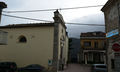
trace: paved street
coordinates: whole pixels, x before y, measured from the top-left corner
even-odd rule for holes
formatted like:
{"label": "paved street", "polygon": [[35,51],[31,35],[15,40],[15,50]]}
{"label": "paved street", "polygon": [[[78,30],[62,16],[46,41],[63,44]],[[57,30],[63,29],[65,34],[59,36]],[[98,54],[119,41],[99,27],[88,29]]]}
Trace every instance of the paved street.
{"label": "paved street", "polygon": [[92,72],[90,70],[90,66],[86,65],[74,64],[69,64],[69,66],[63,71],[60,72]]}

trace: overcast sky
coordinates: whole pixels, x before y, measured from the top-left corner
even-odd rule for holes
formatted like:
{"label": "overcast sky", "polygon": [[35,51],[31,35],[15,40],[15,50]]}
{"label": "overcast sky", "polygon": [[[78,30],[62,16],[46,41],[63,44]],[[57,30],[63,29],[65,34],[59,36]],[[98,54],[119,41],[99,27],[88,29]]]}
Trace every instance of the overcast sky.
{"label": "overcast sky", "polygon": [[[68,8],[75,7],[90,6],[99,5],[103,5],[105,4],[107,0],[0,0],[0,1],[4,1],[8,6],[9,7],[3,10],[6,11],[12,11],[29,10],[34,10],[49,9],[53,9]],[[102,7],[99,7],[95,8],[87,8],[81,9],[67,10],[61,11],[59,12],[63,15],[65,22],[77,22],[81,23],[98,24],[104,24],[104,16],[102,12],[100,11]],[[69,36],[72,37],[78,37],[78,39],[81,32],[96,31],[104,31],[104,27],[85,26],[73,25],[67,25],[68,29],[66,30],[69,32]],[[51,11],[47,12],[42,12],[26,13],[4,13],[7,14],[18,16],[33,18],[37,19],[48,20],[53,21],[53,12],[55,11]],[[1,25],[16,24],[26,23],[30,23],[33,22],[31,23],[37,22],[38,24],[38,21],[35,21],[25,20],[13,18],[2,16],[2,20]]]}

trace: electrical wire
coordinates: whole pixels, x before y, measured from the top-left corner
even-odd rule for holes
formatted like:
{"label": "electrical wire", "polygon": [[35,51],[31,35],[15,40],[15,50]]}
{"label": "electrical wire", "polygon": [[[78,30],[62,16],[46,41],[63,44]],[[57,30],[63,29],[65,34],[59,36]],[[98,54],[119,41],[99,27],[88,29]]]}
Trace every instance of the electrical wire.
{"label": "electrical wire", "polygon": [[[52,21],[45,20],[37,19],[29,18],[17,16],[9,15],[5,14],[1,14],[4,16],[16,18],[23,19],[32,20],[37,21],[50,22],[54,22]],[[89,24],[79,23],[75,23],[65,22],[65,24],[66,24],[70,25],[68,24],[73,25],[81,25],[94,26],[106,26],[102,24]]]}
{"label": "electrical wire", "polygon": [[61,10],[69,10],[74,9],[87,8],[100,7],[104,5],[95,5],[93,6],[87,6],[77,7],[65,8],[53,9],[49,9],[37,10],[32,10],[20,11],[4,11],[2,12],[9,13],[20,13],[31,12],[35,12],[48,11]]}
{"label": "electrical wire", "polygon": [[66,22],[66,24],[75,25],[82,25],[93,26],[106,26],[103,24],[91,24],[79,23],[72,23]]}
{"label": "electrical wire", "polygon": [[16,18],[23,19],[31,20],[38,21],[48,22],[52,22],[54,21],[43,20],[30,18],[17,16],[9,15],[5,14],[1,14],[4,16]]}

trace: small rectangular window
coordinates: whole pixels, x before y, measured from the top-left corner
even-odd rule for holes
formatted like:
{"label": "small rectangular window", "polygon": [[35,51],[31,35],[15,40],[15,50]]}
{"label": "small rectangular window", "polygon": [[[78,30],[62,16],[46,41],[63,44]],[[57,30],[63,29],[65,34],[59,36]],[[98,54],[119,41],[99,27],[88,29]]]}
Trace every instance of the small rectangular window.
{"label": "small rectangular window", "polygon": [[0,45],[6,45],[7,43],[7,39],[8,33],[4,31],[1,31],[0,29]]}
{"label": "small rectangular window", "polygon": [[114,59],[111,59],[111,68],[114,69]]}
{"label": "small rectangular window", "polygon": [[86,41],[85,43],[84,41],[84,46],[86,47],[90,47],[91,46],[91,42],[90,41]]}
{"label": "small rectangular window", "polygon": [[98,48],[98,42],[97,41],[95,42],[94,43],[95,48]]}

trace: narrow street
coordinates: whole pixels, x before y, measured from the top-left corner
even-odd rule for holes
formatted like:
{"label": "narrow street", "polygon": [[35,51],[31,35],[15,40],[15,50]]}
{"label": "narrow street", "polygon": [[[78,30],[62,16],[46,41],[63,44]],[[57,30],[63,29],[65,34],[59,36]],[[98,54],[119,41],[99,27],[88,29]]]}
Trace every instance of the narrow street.
{"label": "narrow street", "polygon": [[88,65],[84,65],[76,64],[69,64],[67,68],[63,71],[60,72],[91,72],[90,69],[92,68]]}

